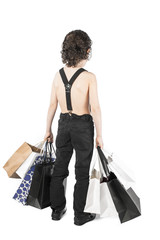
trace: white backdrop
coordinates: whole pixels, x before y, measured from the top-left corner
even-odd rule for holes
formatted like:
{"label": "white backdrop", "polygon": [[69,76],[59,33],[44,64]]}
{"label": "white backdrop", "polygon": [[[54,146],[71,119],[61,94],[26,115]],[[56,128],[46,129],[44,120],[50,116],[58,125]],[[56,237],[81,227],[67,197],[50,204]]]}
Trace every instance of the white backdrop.
{"label": "white backdrop", "polygon": [[[160,123],[159,104],[160,100],[159,89],[160,73],[159,69],[160,63],[160,14],[159,1],[137,0],[103,1],[85,1],[61,0],[57,1],[17,0],[2,0],[0,4],[0,67],[0,108],[1,112],[0,137],[1,154],[0,171],[1,195],[0,199],[1,227],[0,235],[6,234],[7,239],[62,239],[66,238],[87,239],[128,239],[135,240],[144,237],[158,239],[159,209],[159,161]],[[67,187],[67,214],[58,222],[52,221],[50,208],[41,210],[30,207],[24,207],[11,198],[22,180],[9,179],[2,167],[8,159],[23,142],[34,144],[42,140],[45,134],[47,113],[50,99],[52,81],[55,74],[63,65],[61,59],[60,52],[62,42],[68,31],[79,29],[86,31],[93,41],[92,50],[92,58],[84,68],[96,74],[98,85],[98,91],[102,114],[102,124],[104,148],[112,152],[135,173],[137,192],[141,199],[142,216],[121,225],[118,219],[102,219],[91,222],[80,227],[73,225],[73,210],[72,206],[73,198],[75,154],[73,154],[69,168],[70,174]],[[52,125],[52,129],[55,139],[57,131],[57,126],[60,110],[59,105]]]}

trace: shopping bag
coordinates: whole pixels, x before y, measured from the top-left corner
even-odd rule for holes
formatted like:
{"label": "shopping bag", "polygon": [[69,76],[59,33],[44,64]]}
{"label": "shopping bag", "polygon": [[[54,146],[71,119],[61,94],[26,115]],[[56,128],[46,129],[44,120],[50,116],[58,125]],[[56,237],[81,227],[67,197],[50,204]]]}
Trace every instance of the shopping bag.
{"label": "shopping bag", "polygon": [[100,217],[117,217],[118,215],[117,211],[116,210],[112,199],[110,193],[109,189],[106,183],[102,180],[101,179],[100,188]]}
{"label": "shopping bag", "polygon": [[40,153],[40,149],[26,142],[24,142],[16,151],[9,159],[5,164],[3,167],[7,173],[10,178],[20,178],[20,177],[16,172],[17,170],[22,164],[29,156],[32,152]]}
{"label": "shopping bag", "polygon": [[115,160],[112,160],[114,161],[108,164],[108,165],[111,171],[115,173],[118,178],[125,187],[126,188],[128,189],[129,187],[134,186],[135,182],[135,180],[123,169],[119,166]]}
{"label": "shopping bag", "polygon": [[130,187],[135,185],[134,174],[132,170],[127,167],[124,163],[125,162],[119,161],[118,155],[117,157],[115,154],[116,153],[109,154],[106,149],[103,149],[103,152],[106,158],[107,158],[108,164],[110,170],[115,173],[118,178],[128,190],[129,186]]}
{"label": "shopping bag", "polygon": [[97,150],[94,149],[93,157],[91,167],[91,173],[90,177],[88,190],[87,192],[86,203],[84,208],[84,212],[94,213],[98,215],[100,216],[98,217],[117,217],[117,212],[114,205],[112,200],[110,194],[108,187],[104,181],[103,183],[103,176],[102,167],[100,167],[100,163],[98,155]]}
{"label": "shopping bag", "polygon": [[[43,161],[44,155],[43,157],[44,152],[43,149],[45,148],[42,148],[40,154],[36,157],[34,162],[32,166],[31,166],[29,170],[26,174],[18,188],[13,197],[13,199],[14,199],[20,203],[24,204],[22,205],[27,205],[27,199],[30,189],[33,176],[35,170],[35,166],[38,164],[42,163]],[[55,158],[52,157],[52,161],[55,161]],[[42,153],[43,151],[43,155]]]}
{"label": "shopping bag", "polygon": [[[19,177],[23,179],[24,178],[26,174],[29,170],[35,160],[38,155],[39,157],[39,153],[32,151],[30,155],[28,157],[17,170],[16,173]],[[36,147],[40,149],[41,149],[44,143],[44,141],[41,141],[41,142],[34,145]]]}
{"label": "shopping bag", "polygon": [[91,176],[89,182],[89,184],[87,194],[86,201],[84,209],[84,212],[86,212],[100,214],[100,182],[100,172],[98,171],[94,168],[92,171]]}
{"label": "shopping bag", "polygon": [[[116,175],[121,182],[127,189],[132,186],[134,186],[135,182],[134,178],[129,175],[127,171],[128,170],[130,170],[131,173],[131,170],[127,168],[126,167],[124,163],[123,164],[123,168],[119,165],[123,163],[121,162],[120,161],[118,165],[117,157],[115,157],[115,153],[113,156],[113,153],[109,153],[105,148],[103,148],[103,152],[107,160],[109,169],[116,174]],[[100,171],[103,175],[104,177],[105,175],[105,173],[101,163],[101,161],[99,161]],[[95,153],[95,157],[96,155],[94,162],[97,158],[98,157],[99,159],[99,155],[97,150]],[[133,175],[133,172],[132,173]]]}
{"label": "shopping bag", "polygon": [[[52,173],[53,175],[55,161],[56,161],[56,154],[54,149],[52,143],[48,143],[46,140],[46,145],[49,144],[50,144],[50,149],[49,156],[45,156],[42,163],[36,165],[30,190],[27,200],[27,204],[34,207],[41,209],[45,208],[51,205],[50,200],[50,184]],[[55,160],[54,162],[51,161],[52,149],[53,148],[55,155]],[[65,185],[64,186],[66,192],[66,182],[67,178],[65,178],[63,184]]]}
{"label": "shopping bag", "polygon": [[106,175],[106,177],[103,177],[103,182],[106,182],[107,185],[112,199],[116,210],[118,214],[120,222],[123,223],[127,221],[131,220],[141,215],[140,200],[140,199],[136,194],[132,188],[126,189],[125,188],[121,182],[120,182],[115,174],[109,170],[109,166],[107,160],[107,159],[104,154],[100,147],[98,146],[97,148],[100,159],[101,162]]}

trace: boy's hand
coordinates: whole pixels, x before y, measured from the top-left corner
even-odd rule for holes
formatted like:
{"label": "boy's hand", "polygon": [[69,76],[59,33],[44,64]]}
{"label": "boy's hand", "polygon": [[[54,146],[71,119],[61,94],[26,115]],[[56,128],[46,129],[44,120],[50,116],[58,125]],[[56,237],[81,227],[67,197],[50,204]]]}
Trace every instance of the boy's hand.
{"label": "boy's hand", "polygon": [[52,142],[53,144],[53,137],[54,139],[53,134],[52,132],[46,132],[46,133],[44,137],[44,141],[48,140],[48,142]]}
{"label": "boy's hand", "polygon": [[96,149],[98,145],[99,146],[100,146],[101,149],[103,149],[103,141],[101,136],[97,136],[96,139]]}

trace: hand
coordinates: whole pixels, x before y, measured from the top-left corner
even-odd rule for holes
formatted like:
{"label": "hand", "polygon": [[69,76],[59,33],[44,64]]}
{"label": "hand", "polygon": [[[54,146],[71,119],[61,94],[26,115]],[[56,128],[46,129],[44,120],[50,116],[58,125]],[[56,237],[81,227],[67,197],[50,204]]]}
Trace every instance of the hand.
{"label": "hand", "polygon": [[96,139],[96,149],[98,145],[99,146],[100,146],[101,149],[103,149],[103,141],[101,136],[97,136]]}
{"label": "hand", "polygon": [[46,132],[45,136],[44,137],[44,141],[48,140],[48,142],[52,142],[53,144],[53,137],[54,139],[53,134],[50,130],[50,132]]}

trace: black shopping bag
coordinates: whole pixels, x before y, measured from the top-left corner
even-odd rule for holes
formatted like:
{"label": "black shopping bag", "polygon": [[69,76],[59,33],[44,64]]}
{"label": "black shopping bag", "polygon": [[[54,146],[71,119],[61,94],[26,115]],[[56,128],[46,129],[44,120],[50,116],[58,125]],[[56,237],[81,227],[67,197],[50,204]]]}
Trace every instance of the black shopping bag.
{"label": "black shopping bag", "polygon": [[108,162],[104,154],[99,146],[97,148],[100,159],[104,170],[106,175],[106,177],[103,177],[103,183],[104,181],[107,183],[112,199],[119,216],[120,222],[123,223],[130,220],[135,218],[141,215],[140,203],[140,199],[139,198],[131,187],[127,191],[124,187],[113,172],[110,171],[108,167]]}
{"label": "black shopping bag", "polygon": [[[48,143],[48,141],[46,141],[45,148],[42,158],[43,158],[43,160],[41,164],[37,164],[35,167],[34,175],[33,176],[30,191],[27,200],[27,204],[34,207],[42,209],[47,207],[50,206],[50,183],[52,174],[54,169],[55,159],[56,158],[52,158],[52,143]],[[50,144],[49,157],[47,155],[47,145]]]}

